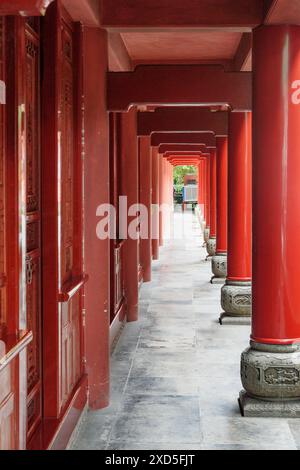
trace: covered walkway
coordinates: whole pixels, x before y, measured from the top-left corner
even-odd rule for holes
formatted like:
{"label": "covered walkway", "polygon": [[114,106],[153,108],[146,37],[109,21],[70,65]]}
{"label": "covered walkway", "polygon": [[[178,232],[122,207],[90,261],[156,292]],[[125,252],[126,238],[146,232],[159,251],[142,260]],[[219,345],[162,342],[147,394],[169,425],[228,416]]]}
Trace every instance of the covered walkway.
{"label": "covered walkway", "polygon": [[219,325],[218,320],[220,313],[220,284],[211,285],[208,281],[211,275],[210,263],[204,261],[207,252],[202,246],[202,233],[196,216],[189,211],[182,214],[179,209],[174,214],[175,228],[182,225],[184,218],[185,238],[172,240],[162,248],[160,260],[154,263],[152,283],[143,284],[140,295],[140,320],[136,323],[127,323],[111,360],[112,396],[110,408],[95,412],[89,411],[81,424],[80,431],[72,445],[73,449],[145,450],[218,449],[295,449],[300,448],[300,419],[241,418],[237,398],[241,389],[239,372],[240,364],[240,351],[245,349],[249,342],[250,325]]}

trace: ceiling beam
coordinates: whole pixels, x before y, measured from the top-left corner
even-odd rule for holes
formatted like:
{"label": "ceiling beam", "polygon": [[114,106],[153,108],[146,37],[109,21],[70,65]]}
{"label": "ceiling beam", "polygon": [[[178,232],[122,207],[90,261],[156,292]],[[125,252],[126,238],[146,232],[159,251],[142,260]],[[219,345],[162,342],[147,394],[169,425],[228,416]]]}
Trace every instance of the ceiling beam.
{"label": "ceiling beam", "polygon": [[100,9],[98,0],[62,0],[62,3],[70,15],[73,21],[80,22],[84,25],[88,27],[93,27],[100,26]]}
{"label": "ceiling beam", "polygon": [[119,33],[114,33],[110,32],[108,35],[108,42],[109,64],[109,70],[114,72],[129,71],[133,70],[133,65],[123,40]]}
{"label": "ceiling beam", "polygon": [[300,25],[300,4],[299,0],[265,0],[265,24],[283,24]]}
{"label": "ceiling beam", "polygon": [[238,71],[244,71],[251,60],[252,56],[252,34],[250,33],[243,33],[242,37],[237,50],[235,56],[233,60],[233,70]]}
{"label": "ceiling beam", "polygon": [[[62,0],[62,4],[66,9],[70,15],[73,21],[80,22],[86,26],[94,27],[100,25],[100,9],[98,0]],[[45,15],[47,7],[55,0],[0,0],[0,15],[12,15],[33,16]]]}
{"label": "ceiling beam", "polygon": [[204,143],[209,147],[216,147],[216,140],[214,135],[212,132],[208,133],[201,132],[203,133],[153,133],[151,137],[151,146],[158,146],[162,144],[183,144],[187,145],[200,144]]}
{"label": "ceiling beam", "polygon": [[159,109],[154,112],[139,112],[137,125],[139,136],[150,135],[154,132],[173,132],[177,133],[196,132],[212,132],[217,136],[228,136],[228,112],[212,112],[206,109],[195,107],[186,108],[182,107],[170,108],[163,108]]}
{"label": "ceiling beam", "polygon": [[206,145],[207,144],[203,143],[202,144],[190,145],[178,144],[180,145],[174,144],[161,144],[158,148],[158,152],[162,154],[163,154],[170,151],[175,152],[183,152],[187,151],[189,152],[198,151],[202,152],[206,149]]}
{"label": "ceiling beam", "polygon": [[158,28],[158,29],[182,27],[189,28],[193,27],[200,28],[230,28],[234,27],[238,28],[242,31],[249,31],[261,23],[263,18],[263,0],[161,0],[113,0],[102,0],[101,4],[102,16],[102,25],[106,28],[115,29],[121,31],[126,31],[131,29]]}
{"label": "ceiling beam", "polygon": [[200,157],[204,154],[206,154],[210,155],[208,151],[205,149],[202,150],[204,151],[187,152],[189,151],[183,152],[170,151],[164,153],[165,157],[184,158],[189,157],[193,158],[196,157]]}
{"label": "ceiling beam", "polygon": [[207,66],[195,65],[167,66],[139,66],[132,72],[108,72],[108,93],[107,98],[109,111],[127,111],[131,105],[173,105],[177,104],[194,105],[228,105],[234,110],[252,110],[252,72],[225,72],[221,66]]}
{"label": "ceiling beam", "polygon": [[47,8],[54,0],[1,0],[0,5],[0,15],[12,15],[33,16],[37,16],[44,15]]}

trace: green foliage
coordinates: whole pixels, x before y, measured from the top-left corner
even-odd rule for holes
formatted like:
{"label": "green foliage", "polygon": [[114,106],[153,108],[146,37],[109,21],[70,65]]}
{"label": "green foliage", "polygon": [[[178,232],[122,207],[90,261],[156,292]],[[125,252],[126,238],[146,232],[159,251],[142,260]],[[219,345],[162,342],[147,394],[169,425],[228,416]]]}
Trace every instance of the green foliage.
{"label": "green foliage", "polygon": [[179,166],[175,167],[174,172],[174,185],[181,185],[181,189],[184,183],[184,176],[187,174],[196,174],[197,172],[197,170],[195,166],[189,166],[185,165],[187,166]]}

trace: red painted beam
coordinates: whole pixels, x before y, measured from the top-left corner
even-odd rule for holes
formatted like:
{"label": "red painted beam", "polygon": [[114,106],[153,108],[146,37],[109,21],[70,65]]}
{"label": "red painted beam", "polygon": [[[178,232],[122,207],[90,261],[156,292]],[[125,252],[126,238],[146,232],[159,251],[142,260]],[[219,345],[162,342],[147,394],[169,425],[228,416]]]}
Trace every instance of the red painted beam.
{"label": "red painted beam", "polygon": [[265,24],[287,24],[300,25],[300,5],[299,0],[265,0]]}
{"label": "red painted beam", "polygon": [[207,147],[208,146],[204,143],[200,144],[195,144],[191,145],[187,144],[163,144],[158,147],[158,151],[159,153],[172,152],[196,152],[200,151],[200,152],[204,151]]}
{"label": "red painted beam", "polygon": [[242,37],[235,55],[233,62],[233,69],[237,71],[247,71],[251,70],[252,66],[252,33],[243,33]]}
{"label": "red painted beam", "polygon": [[108,36],[109,66],[109,70],[117,72],[118,71],[131,71],[133,68],[132,62],[125,45],[120,34],[118,33],[109,33]]}
{"label": "red painted beam", "polygon": [[189,145],[183,144],[163,144],[159,146],[158,150],[160,154],[163,154],[170,151],[178,152],[182,152],[189,151],[187,152],[194,151],[203,151],[206,149],[206,145],[204,144]]}
{"label": "red painted beam", "polygon": [[169,65],[139,66],[132,72],[108,72],[108,89],[107,98],[109,111],[127,111],[131,105],[174,105],[178,104],[193,105],[228,105],[234,110],[252,110],[252,72],[225,72],[222,66],[182,65],[176,66]]}
{"label": "red painted beam", "polygon": [[205,132],[212,132],[217,136],[224,136],[228,135],[228,112],[212,112],[209,110],[197,107],[183,108],[185,107],[173,107],[159,109],[154,112],[142,112],[138,113],[138,136],[149,135],[155,132],[179,133],[194,132],[198,133],[202,131]]}
{"label": "red painted beam", "polygon": [[123,30],[129,29],[150,28],[195,27],[199,28],[203,27],[208,28],[236,28],[243,31],[251,29],[261,23],[263,19],[263,0],[257,0],[155,0],[113,0],[102,0],[102,26]]}
{"label": "red painted beam", "polygon": [[169,151],[164,153],[164,155],[166,158],[171,156],[172,157],[176,158],[181,157],[179,158],[194,157],[200,157],[204,154],[202,153],[209,153],[205,150],[202,152],[201,151],[195,152],[183,152]]}
{"label": "red painted beam", "polygon": [[86,26],[94,27],[95,26],[100,26],[100,8],[98,0],[62,0],[62,3],[74,21],[80,22]]}
{"label": "red painted beam", "polygon": [[209,147],[216,147],[216,140],[214,135],[212,132],[186,133],[165,133],[153,133],[151,137],[151,146],[158,146],[162,144],[185,144],[187,145],[202,144],[202,143]]}
{"label": "red painted beam", "polygon": [[23,16],[35,16],[44,15],[47,8],[54,0],[1,0],[0,5],[0,15],[17,15],[21,14]]}

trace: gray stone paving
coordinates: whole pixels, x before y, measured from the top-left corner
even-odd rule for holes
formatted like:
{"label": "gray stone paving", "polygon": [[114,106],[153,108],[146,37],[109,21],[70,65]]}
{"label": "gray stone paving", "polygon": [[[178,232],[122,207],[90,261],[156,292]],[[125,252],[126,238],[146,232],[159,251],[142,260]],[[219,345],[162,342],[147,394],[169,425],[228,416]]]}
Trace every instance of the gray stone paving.
{"label": "gray stone paving", "polygon": [[210,285],[211,270],[210,263],[204,261],[206,255],[199,227],[195,216],[190,211],[183,214],[176,212],[174,219],[175,228],[184,220],[188,226],[184,239],[170,241],[161,251],[160,260],[153,265],[153,281],[142,286],[140,297],[140,322],[127,324],[112,357],[111,364],[112,387],[110,408],[95,412],[89,412],[71,449],[153,450],[242,449],[300,449],[300,420],[253,418],[241,418],[237,401],[241,385],[239,375],[240,352],[248,346],[250,325],[218,325],[218,319],[221,312],[220,301],[220,285]]}

